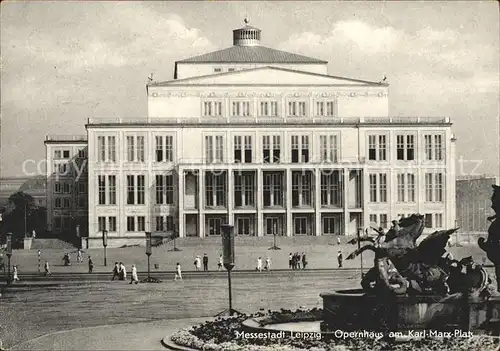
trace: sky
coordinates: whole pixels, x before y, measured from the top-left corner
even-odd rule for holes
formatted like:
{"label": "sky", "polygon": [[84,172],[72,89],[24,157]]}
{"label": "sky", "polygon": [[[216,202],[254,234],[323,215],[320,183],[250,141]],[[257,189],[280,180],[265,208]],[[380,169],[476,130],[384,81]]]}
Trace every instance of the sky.
{"label": "sky", "polygon": [[157,81],[173,79],[174,61],[232,46],[232,29],[242,27],[246,16],[252,25],[262,29],[262,45],[327,60],[330,75],[377,81],[385,75],[389,83],[390,116],[436,116],[451,117],[457,141],[457,175],[499,174],[500,139],[499,122],[499,10],[496,1],[402,2],[281,2],[277,1],[137,2],[26,2],[5,1],[0,4],[1,106],[0,177],[44,174],[45,148],[43,142],[46,135],[86,135],[85,124],[88,117],[140,117],[148,115],[145,84],[151,72]]}

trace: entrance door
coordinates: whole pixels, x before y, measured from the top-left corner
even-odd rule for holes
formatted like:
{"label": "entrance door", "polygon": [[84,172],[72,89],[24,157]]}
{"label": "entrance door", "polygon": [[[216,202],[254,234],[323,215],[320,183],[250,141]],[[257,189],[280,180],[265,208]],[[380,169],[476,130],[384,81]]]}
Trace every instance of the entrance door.
{"label": "entrance door", "polygon": [[220,235],[221,233],[221,225],[222,223],[221,218],[209,218],[209,235]]}
{"label": "entrance door", "polygon": [[278,217],[267,217],[266,220],[266,234],[268,235],[272,235],[276,234],[277,235],[281,235],[281,229]]}

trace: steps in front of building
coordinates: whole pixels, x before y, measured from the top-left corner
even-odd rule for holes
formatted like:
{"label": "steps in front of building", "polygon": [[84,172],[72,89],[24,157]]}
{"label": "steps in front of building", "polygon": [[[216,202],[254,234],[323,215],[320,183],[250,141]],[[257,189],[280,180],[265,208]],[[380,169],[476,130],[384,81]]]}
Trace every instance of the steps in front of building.
{"label": "steps in front of building", "polygon": [[32,242],[31,249],[33,250],[54,249],[75,249],[75,246],[70,243],[67,242],[59,239],[39,239],[35,238]]}

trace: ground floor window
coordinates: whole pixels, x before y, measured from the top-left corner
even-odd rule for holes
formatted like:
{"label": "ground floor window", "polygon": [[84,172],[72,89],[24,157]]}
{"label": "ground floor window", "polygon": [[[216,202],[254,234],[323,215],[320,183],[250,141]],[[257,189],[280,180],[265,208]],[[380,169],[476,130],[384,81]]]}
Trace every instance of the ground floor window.
{"label": "ground floor window", "polygon": [[297,217],[294,219],[295,235],[307,235],[308,233],[309,219],[306,217]]}
{"label": "ground floor window", "polygon": [[248,217],[239,217],[241,218],[237,218],[237,234],[240,235],[253,235],[253,223],[252,218]]}

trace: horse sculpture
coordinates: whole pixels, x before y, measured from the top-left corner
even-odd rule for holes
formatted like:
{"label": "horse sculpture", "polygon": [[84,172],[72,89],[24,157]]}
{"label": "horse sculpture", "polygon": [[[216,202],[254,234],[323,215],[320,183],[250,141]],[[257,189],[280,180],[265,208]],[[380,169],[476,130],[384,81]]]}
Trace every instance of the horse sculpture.
{"label": "horse sculpture", "polygon": [[[453,276],[455,284],[459,281],[470,288],[472,292],[485,290],[488,280],[488,276],[482,267],[474,265],[472,260],[460,262],[443,258],[449,238],[459,228],[436,231],[427,237],[417,246],[416,241],[422,234],[425,227],[424,215],[414,214],[412,216],[393,222],[393,226],[385,236],[385,240],[377,245],[373,244],[366,245],[358,249],[349,255],[346,259],[352,259],[368,249],[375,252],[374,267],[364,276],[361,285],[367,293],[379,293],[383,291],[387,291],[397,294],[413,293],[417,294],[428,293],[446,294],[451,292],[447,282],[451,272],[459,272]],[[461,270],[467,266],[467,275],[462,275]],[[453,270],[452,263],[459,267],[459,271]]]}
{"label": "horse sculpture", "polygon": [[499,281],[500,273],[500,220],[498,217],[500,214],[500,186],[492,185],[493,189],[493,194],[491,198],[492,205],[491,206],[495,214],[487,219],[492,222],[488,230],[488,237],[486,241],[483,237],[478,239],[478,244],[481,249],[486,252],[488,259],[494,264],[495,268],[495,274],[497,278],[497,286],[500,291],[500,285]]}

